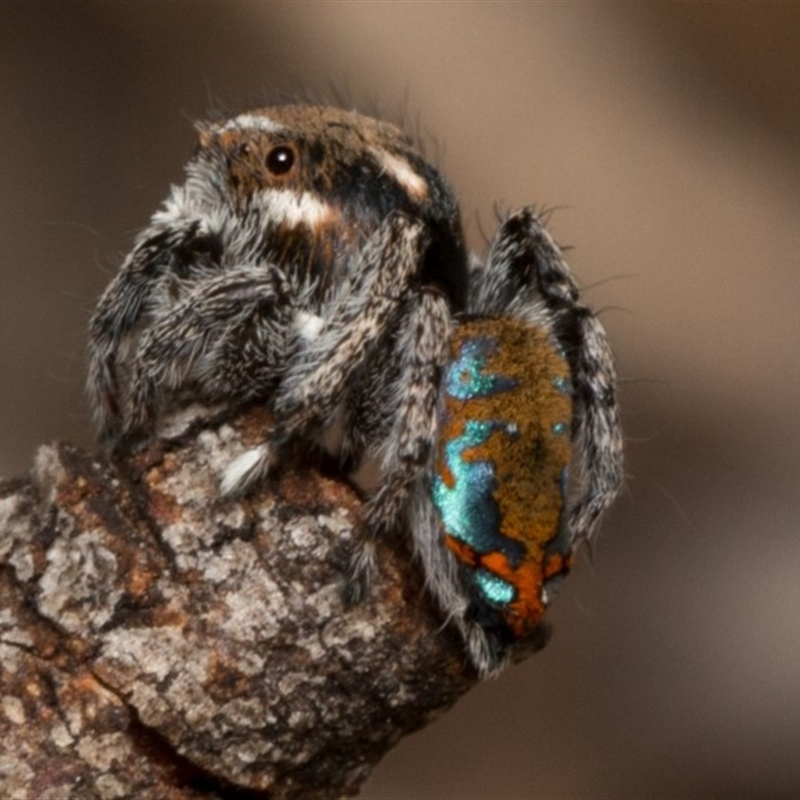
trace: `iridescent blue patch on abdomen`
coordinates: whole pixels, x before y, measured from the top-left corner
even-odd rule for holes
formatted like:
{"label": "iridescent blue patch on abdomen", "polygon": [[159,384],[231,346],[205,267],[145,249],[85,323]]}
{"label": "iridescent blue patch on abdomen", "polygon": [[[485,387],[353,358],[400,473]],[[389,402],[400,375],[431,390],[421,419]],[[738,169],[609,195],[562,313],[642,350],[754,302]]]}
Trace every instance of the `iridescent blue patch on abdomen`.
{"label": "iridescent blue patch on abdomen", "polygon": [[446,531],[454,538],[464,542],[481,554],[497,551],[504,553],[512,564],[517,565],[524,555],[525,549],[520,543],[500,534],[500,514],[494,495],[496,488],[495,465],[488,461],[464,460],[465,450],[482,445],[496,430],[515,437],[517,427],[508,423],[470,420],[465,423],[462,435],[444,444],[445,465],[453,478],[453,488],[448,487],[443,478],[438,474],[433,477],[432,498],[440,514]]}
{"label": "iridescent blue patch on abdomen", "polygon": [[488,396],[495,393],[509,391],[515,388],[518,382],[514,379],[485,372],[486,363],[490,355],[496,350],[498,345],[495,338],[487,336],[480,336],[464,340],[458,358],[448,365],[445,377],[445,390],[449,396],[459,400],[468,400]]}
{"label": "iridescent blue patch on abdomen", "polygon": [[514,601],[516,597],[516,589],[512,584],[500,577],[482,568],[474,571],[472,577],[476,585],[487,600],[494,605],[507,605]]}

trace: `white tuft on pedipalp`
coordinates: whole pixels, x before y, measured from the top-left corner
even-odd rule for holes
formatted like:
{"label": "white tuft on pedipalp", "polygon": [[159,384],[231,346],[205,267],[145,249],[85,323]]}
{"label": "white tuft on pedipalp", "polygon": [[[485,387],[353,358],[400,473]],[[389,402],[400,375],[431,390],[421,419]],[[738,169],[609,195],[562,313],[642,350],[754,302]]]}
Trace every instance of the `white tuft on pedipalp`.
{"label": "white tuft on pedipalp", "polygon": [[267,474],[273,460],[271,450],[267,444],[263,444],[257,447],[248,450],[234,460],[225,468],[220,485],[221,493],[226,496],[236,495],[242,492]]}
{"label": "white tuft on pedipalp", "polygon": [[324,319],[317,315],[301,310],[295,314],[294,325],[297,332],[302,339],[309,342],[316,340],[322,330],[324,323]]}

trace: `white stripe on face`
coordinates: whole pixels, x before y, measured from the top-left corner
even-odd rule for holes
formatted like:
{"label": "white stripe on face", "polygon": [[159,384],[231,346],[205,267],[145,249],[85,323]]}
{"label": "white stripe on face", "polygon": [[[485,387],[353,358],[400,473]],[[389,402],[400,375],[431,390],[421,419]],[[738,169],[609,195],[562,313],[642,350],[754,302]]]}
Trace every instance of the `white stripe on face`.
{"label": "white stripe on face", "polygon": [[406,160],[378,148],[369,148],[383,170],[394,178],[408,193],[414,200],[419,201],[426,197],[428,190],[427,182],[416,173]]}
{"label": "white stripe on face", "polygon": [[262,115],[250,114],[246,113],[238,116],[230,120],[218,130],[222,131],[227,130],[245,129],[249,128],[268,133],[284,130],[283,126],[267,117]]}
{"label": "white stripe on face", "polygon": [[316,195],[305,191],[299,193],[290,188],[282,189],[272,188],[261,191],[257,195],[270,219],[280,224],[287,224],[293,226],[303,223],[312,228],[332,220],[335,216],[335,209]]}

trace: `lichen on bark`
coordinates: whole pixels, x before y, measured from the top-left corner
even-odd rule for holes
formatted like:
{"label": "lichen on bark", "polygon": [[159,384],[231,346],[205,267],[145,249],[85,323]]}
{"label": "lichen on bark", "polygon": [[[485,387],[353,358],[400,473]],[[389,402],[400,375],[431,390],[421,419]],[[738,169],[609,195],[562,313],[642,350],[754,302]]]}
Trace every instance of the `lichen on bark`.
{"label": "lichen on bark", "polygon": [[403,539],[379,543],[379,576],[362,605],[346,607],[340,585],[363,504],[351,487],[308,450],[293,451],[270,479],[244,498],[224,499],[217,490],[222,467],[261,438],[270,420],[255,407],[238,415],[188,417],[135,454],[114,458],[89,454],[62,442],[40,448],[29,477],[0,484],[0,795],[17,798],[206,798],[217,797],[324,798],[353,795],[383,754],[404,736],[446,709],[477,680],[457,636],[446,626],[425,593],[420,570]]}

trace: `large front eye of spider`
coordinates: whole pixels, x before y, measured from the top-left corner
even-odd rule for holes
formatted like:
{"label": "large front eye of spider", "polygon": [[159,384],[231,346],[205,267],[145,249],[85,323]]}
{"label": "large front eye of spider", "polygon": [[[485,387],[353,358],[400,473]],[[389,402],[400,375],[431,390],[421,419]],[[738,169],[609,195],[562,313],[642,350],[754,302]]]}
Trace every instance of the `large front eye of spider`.
{"label": "large front eye of spider", "polygon": [[296,155],[294,150],[288,145],[279,145],[272,148],[267,154],[265,160],[265,166],[272,175],[277,176],[282,176],[291,171],[296,161]]}

